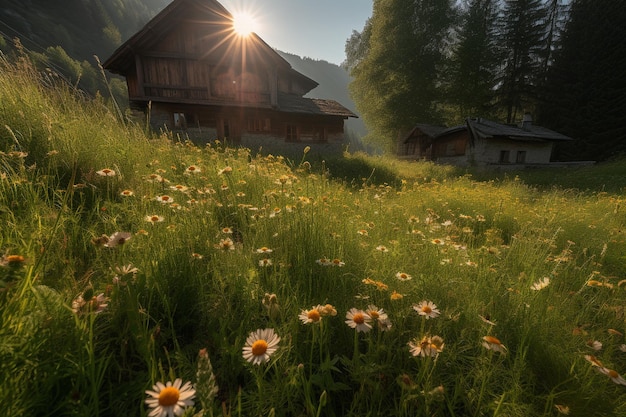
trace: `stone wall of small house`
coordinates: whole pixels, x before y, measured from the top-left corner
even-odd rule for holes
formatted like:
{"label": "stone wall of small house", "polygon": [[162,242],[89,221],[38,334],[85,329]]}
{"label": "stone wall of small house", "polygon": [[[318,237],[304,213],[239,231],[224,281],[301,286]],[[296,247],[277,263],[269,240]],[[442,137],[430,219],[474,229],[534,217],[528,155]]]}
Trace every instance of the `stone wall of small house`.
{"label": "stone wall of small house", "polygon": [[553,145],[552,142],[529,142],[509,140],[498,140],[494,139],[482,140],[478,139],[475,143],[473,151],[469,156],[469,160],[479,165],[484,164],[501,164],[500,157],[502,151],[509,151],[509,160],[507,163],[515,164],[518,152],[522,151],[526,153],[525,156],[524,164],[549,164]]}
{"label": "stone wall of small house", "polygon": [[[552,142],[525,142],[521,141],[489,139],[488,140],[476,139],[473,149],[467,144],[465,155],[459,156],[438,156],[437,162],[457,165],[462,166],[474,165],[478,166],[487,165],[498,165],[504,167],[519,168],[528,165],[538,165],[549,164],[553,145]],[[501,151],[509,151],[509,158],[508,162],[500,162]],[[518,152],[525,152],[524,163],[516,163]]]}

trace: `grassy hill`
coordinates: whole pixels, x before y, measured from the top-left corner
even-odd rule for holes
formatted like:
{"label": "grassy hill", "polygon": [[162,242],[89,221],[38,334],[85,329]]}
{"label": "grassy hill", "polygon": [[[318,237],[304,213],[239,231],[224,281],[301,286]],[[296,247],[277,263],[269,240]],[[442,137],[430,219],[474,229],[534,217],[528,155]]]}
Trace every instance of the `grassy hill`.
{"label": "grassy hill", "polygon": [[626,263],[624,189],[623,162],[584,170],[585,188],[563,188],[571,173],[549,172],[540,188],[525,181],[522,176],[479,181],[470,173],[436,165],[354,155],[316,165],[306,160],[288,162],[279,156],[253,157],[247,149],[227,148],[217,141],[201,148],[165,136],[147,135],[143,126],[126,124],[100,99],[86,99],[47,73],[38,73],[24,57],[17,62],[0,61],[0,381],[0,403],[7,416],[142,416],[185,406],[188,415],[260,416],[482,416],[622,416],[626,411],[626,351],[624,311]]}

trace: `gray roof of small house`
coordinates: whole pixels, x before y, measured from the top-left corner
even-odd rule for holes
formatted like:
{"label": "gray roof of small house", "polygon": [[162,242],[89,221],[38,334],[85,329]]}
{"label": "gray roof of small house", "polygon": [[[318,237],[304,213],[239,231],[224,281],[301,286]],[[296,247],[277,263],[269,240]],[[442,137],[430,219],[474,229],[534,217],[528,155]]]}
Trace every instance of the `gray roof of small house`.
{"label": "gray roof of small house", "polygon": [[445,127],[427,124],[416,124],[414,127],[405,137],[404,143],[407,143],[413,141],[417,138],[419,132],[431,138],[433,138],[448,129]]}
{"label": "gray roof of small house", "polygon": [[525,123],[523,126],[502,124],[481,118],[475,119],[467,119],[467,125],[473,133],[485,138],[503,137],[514,140],[531,141],[566,141],[573,140],[573,138],[540,126],[533,125],[532,123]]}

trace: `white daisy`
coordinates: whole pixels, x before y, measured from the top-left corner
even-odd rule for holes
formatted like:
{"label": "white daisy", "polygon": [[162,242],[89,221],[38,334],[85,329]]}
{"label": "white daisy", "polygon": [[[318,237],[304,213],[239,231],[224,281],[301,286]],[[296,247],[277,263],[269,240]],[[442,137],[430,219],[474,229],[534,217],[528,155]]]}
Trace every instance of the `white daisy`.
{"label": "white daisy", "polygon": [[367,313],[361,310],[355,308],[351,308],[346,314],[346,318],[345,323],[347,324],[352,328],[356,329],[357,332],[368,332],[372,329],[372,325],[370,323],[372,319]]}
{"label": "white daisy", "polygon": [[184,408],[194,405],[193,399],[195,395],[195,391],[192,386],[190,381],[181,386],[182,380],[178,377],[173,383],[169,381],[165,384],[158,382],[154,385],[152,390],[146,390],[145,393],[149,396],[144,402],[152,409],[149,414],[149,417],[168,417],[181,416],[184,412]]}
{"label": "white daisy", "polygon": [[257,365],[269,361],[272,354],[276,352],[280,338],[271,327],[268,329],[258,329],[250,333],[242,350],[243,358],[255,365]]}

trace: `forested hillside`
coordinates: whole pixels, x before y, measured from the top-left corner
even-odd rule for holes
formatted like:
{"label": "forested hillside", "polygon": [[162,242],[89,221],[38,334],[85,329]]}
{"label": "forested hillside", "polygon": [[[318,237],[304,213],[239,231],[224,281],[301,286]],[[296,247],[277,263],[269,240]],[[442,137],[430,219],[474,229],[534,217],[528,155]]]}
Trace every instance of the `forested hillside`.
{"label": "forested hillside", "polygon": [[626,2],[610,0],[469,0],[461,2],[452,0],[379,0],[374,2],[372,16],[361,32],[354,32],[346,44],[347,65],[354,79],[351,88],[352,95],[371,132],[371,139],[392,149],[398,137],[419,123],[451,125],[461,123],[468,117],[486,117],[506,123],[519,123],[523,114],[530,112],[537,124],[573,137],[576,141],[559,149],[559,158],[605,160],[626,153],[626,102],[622,99],[626,85],[626,44],[622,41],[626,35]]}

